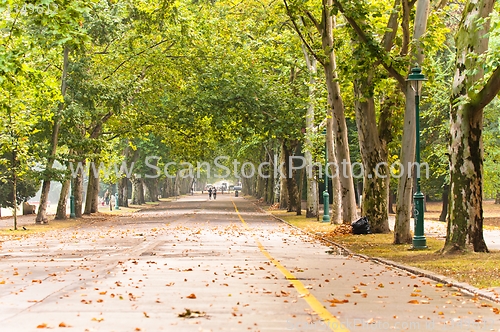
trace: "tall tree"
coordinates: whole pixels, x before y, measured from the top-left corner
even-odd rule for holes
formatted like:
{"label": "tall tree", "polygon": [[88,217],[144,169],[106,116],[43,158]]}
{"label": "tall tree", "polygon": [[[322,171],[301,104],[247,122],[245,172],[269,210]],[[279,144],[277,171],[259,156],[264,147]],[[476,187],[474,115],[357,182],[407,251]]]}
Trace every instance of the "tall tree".
{"label": "tall tree", "polygon": [[[483,124],[483,109],[500,92],[500,68],[497,59],[493,59],[493,63],[489,64],[486,60],[491,22],[490,17],[495,4],[495,0],[469,0],[465,7],[459,29],[456,35],[456,68],[453,82],[451,100],[451,120],[450,165],[451,177],[450,190],[451,194],[447,234],[444,251],[449,252],[465,249],[468,237],[476,252],[488,252],[483,236],[483,159],[484,155],[482,138]],[[485,78],[485,62],[490,70]]]}
{"label": "tall tree", "polygon": [[[327,121],[327,132],[334,132],[334,137],[335,142],[328,142],[329,148],[335,151],[337,160],[343,167],[340,168],[339,179],[341,186],[341,202],[335,202],[342,205],[342,221],[349,224],[357,218],[355,194],[352,173],[348,141],[348,133],[344,111],[344,103],[341,95],[340,86],[338,79],[337,62],[334,46],[333,31],[335,28],[335,18],[332,11],[333,5],[333,0],[323,0],[321,7],[321,19],[317,20],[311,12],[306,8],[297,3],[284,0],[285,7],[297,33],[308,49],[323,66],[328,94]],[[320,52],[315,51],[303,31],[304,27],[300,28],[298,20],[300,18],[302,23],[306,23],[306,16],[310,23],[317,31],[321,39],[321,43],[322,47]]]}

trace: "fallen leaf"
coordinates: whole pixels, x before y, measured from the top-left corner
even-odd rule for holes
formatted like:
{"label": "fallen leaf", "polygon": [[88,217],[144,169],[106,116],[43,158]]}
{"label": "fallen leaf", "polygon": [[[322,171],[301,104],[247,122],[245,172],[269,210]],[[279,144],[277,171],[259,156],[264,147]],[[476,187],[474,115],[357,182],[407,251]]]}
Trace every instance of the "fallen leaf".
{"label": "fallen leaf", "polygon": [[207,316],[205,312],[195,311],[191,311],[191,310],[186,308],[185,311],[185,312],[178,314],[178,317],[185,318],[195,318]]}
{"label": "fallen leaf", "polygon": [[46,328],[49,326],[45,323],[41,323],[43,324],[39,324],[37,327],[37,328],[42,329],[42,328]]}
{"label": "fallen leaf", "polygon": [[192,299],[196,299],[196,295],[193,293],[189,295],[185,298]]}

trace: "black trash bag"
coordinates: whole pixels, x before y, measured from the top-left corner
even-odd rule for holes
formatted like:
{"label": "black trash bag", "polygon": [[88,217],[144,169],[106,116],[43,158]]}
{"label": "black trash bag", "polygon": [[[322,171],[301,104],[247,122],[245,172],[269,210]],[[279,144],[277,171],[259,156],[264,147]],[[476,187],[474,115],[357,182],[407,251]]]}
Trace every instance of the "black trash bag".
{"label": "black trash bag", "polygon": [[351,224],[353,234],[359,235],[360,234],[371,234],[371,232],[369,222],[367,217],[366,216],[359,219]]}

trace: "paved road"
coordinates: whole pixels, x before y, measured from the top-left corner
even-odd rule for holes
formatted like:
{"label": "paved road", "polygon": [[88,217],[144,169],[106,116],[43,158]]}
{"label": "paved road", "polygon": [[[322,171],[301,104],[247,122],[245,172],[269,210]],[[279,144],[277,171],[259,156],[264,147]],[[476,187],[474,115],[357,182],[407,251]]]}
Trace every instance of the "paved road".
{"label": "paved road", "polygon": [[82,228],[55,232],[27,239],[4,242],[0,255],[0,331],[39,331],[45,327],[57,330],[86,331],[381,331],[389,330],[428,331],[500,331],[500,317],[495,304],[477,299],[426,279],[357,258],[338,255],[329,248],[273,219],[245,199],[219,194],[216,201],[208,201],[205,195],[195,195],[105,223],[94,223]]}

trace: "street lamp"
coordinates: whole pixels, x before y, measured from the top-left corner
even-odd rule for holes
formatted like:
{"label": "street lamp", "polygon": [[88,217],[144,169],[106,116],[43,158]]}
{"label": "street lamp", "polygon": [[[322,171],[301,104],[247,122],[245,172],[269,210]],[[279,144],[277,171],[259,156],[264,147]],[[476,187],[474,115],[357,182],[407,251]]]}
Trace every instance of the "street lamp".
{"label": "street lamp", "polygon": [[325,166],[326,164],[325,170],[325,174],[324,178],[325,184],[325,189],[323,193],[324,210],[322,222],[327,223],[325,222],[330,222],[329,207],[329,203],[328,182],[328,145],[326,137],[326,130],[327,129],[323,130],[323,134],[325,137]]}
{"label": "street lamp", "polygon": [[419,109],[420,97],[419,93],[421,86],[421,82],[425,81],[426,79],[422,72],[420,67],[417,65],[412,68],[407,80],[409,81],[415,93],[415,112],[416,126],[415,124],[416,132],[416,154],[415,158],[417,167],[418,167],[416,177],[416,191],[414,195],[414,236],[412,242],[412,249],[424,249],[428,248],[426,244],[426,238],[424,234],[424,196],[421,191],[420,182],[420,136]]}

